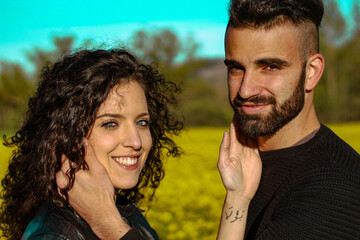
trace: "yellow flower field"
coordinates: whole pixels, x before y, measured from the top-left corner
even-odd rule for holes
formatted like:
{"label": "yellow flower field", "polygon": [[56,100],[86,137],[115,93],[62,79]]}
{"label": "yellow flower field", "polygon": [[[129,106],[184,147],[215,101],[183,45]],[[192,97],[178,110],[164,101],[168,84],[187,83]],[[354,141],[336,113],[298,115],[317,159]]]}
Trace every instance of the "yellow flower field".
{"label": "yellow flower field", "polygon": [[[184,149],[187,154],[180,159],[171,159],[167,161],[165,178],[161,184],[156,194],[157,198],[147,215],[149,222],[158,232],[160,239],[167,239],[171,240],[180,239],[215,239],[218,227],[225,191],[222,185],[221,179],[216,167],[219,149],[223,132],[227,128],[193,128],[184,132],[178,140],[179,143]],[[360,152],[360,123],[348,123],[346,124],[329,125],[329,127],[353,147],[358,152]]]}
{"label": "yellow flower field", "polygon": [[[193,128],[185,130],[176,140],[185,151],[185,155],[179,159],[168,159],[165,163],[166,175],[156,194],[156,198],[151,209],[147,212],[146,216],[153,228],[157,230],[160,239],[176,240],[185,239],[215,239],[223,201],[225,193],[221,180],[216,167],[220,143],[222,139],[222,135],[225,128],[218,128],[205,127],[201,128]],[[358,152],[360,152],[360,123],[345,123],[328,126],[353,147]],[[0,145],[0,177],[2,178],[7,167],[10,150]]]}

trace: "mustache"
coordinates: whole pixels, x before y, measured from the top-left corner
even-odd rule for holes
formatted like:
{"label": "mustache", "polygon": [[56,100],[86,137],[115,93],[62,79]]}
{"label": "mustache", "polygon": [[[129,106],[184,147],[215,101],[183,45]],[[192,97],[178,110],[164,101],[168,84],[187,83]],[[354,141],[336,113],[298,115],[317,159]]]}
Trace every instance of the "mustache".
{"label": "mustache", "polygon": [[238,94],[233,101],[233,106],[240,107],[245,104],[247,103],[262,104],[276,104],[276,101],[274,97],[272,96],[266,96],[268,97],[262,96],[256,96],[246,99],[241,98]]}

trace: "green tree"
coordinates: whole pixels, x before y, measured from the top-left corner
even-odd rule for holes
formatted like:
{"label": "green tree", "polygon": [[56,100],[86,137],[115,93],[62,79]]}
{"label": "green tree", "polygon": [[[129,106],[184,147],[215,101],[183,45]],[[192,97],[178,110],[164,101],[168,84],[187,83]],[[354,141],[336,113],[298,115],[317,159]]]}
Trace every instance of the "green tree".
{"label": "green tree", "polygon": [[181,43],[179,39],[175,33],[168,29],[164,29],[157,33],[147,32],[143,30],[138,31],[134,34],[133,39],[134,39],[133,46],[138,56],[142,58],[149,58],[153,61],[163,64],[165,66],[173,66],[175,59],[179,54],[181,50]]}
{"label": "green tree", "polygon": [[231,119],[231,110],[226,97],[227,93],[226,88],[225,74],[215,80],[205,77],[201,74],[204,69],[211,67],[212,60],[197,58],[196,53],[199,45],[190,35],[185,39],[180,39],[175,33],[168,29],[163,29],[159,31],[146,31],[140,30],[133,35],[133,42],[132,47],[137,55],[146,60],[154,61],[158,64],[160,72],[164,74],[166,78],[170,79],[180,85],[182,92],[177,110],[179,114],[184,116],[186,126],[191,126],[214,125],[221,126],[228,125]]}
{"label": "green tree", "polygon": [[0,129],[16,129],[19,125],[19,121],[23,116],[27,105],[27,101],[31,94],[32,94],[34,82],[30,75],[28,75],[20,65],[5,62],[1,62],[0,65]]}
{"label": "green tree", "polygon": [[[360,119],[360,115],[359,85],[360,73],[357,66],[360,62],[359,49],[360,44],[359,25],[359,21],[356,20],[356,30],[351,37],[344,41],[340,45],[339,41],[345,34],[346,25],[337,5],[334,1],[327,1],[326,10],[321,30],[320,45],[320,50],[326,60],[324,75],[322,79],[315,90],[315,103],[321,120],[327,122],[335,122],[354,121]],[[355,8],[354,12],[359,20],[359,9]]]}
{"label": "green tree", "polygon": [[70,52],[72,48],[74,40],[74,37],[70,36],[64,37],[53,37],[53,43],[55,47],[55,50],[49,51],[44,50],[37,47],[27,53],[27,57],[34,66],[36,70],[32,73],[27,73],[23,67],[17,64],[5,62],[0,62],[0,129],[8,131],[12,131],[16,129],[20,126],[20,122],[24,117],[25,112],[27,108],[27,103],[29,98],[33,93],[35,85],[39,79],[42,68],[50,62],[57,60],[62,55]]}
{"label": "green tree", "polygon": [[53,36],[52,39],[53,45],[54,43],[55,50],[45,50],[38,47],[33,47],[35,48],[29,51],[28,51],[26,55],[29,61],[34,65],[35,69],[35,73],[34,78],[38,78],[41,72],[42,68],[48,64],[50,62],[54,62],[60,58],[62,56],[71,52],[75,38],[73,36],[69,36],[61,37]]}

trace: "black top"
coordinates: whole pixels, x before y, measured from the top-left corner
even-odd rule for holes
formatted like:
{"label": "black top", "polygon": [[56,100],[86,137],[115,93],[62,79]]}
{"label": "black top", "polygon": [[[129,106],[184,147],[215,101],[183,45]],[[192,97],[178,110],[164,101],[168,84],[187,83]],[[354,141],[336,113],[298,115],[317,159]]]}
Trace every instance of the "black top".
{"label": "black top", "polygon": [[[89,225],[82,218],[75,214],[73,210],[69,207],[60,207],[51,202],[46,202],[41,206],[36,215],[29,223],[25,232],[22,237],[23,240],[58,240],[62,239],[71,240],[97,240],[99,239],[92,231]],[[123,205],[117,204],[118,209],[123,219],[132,227],[130,231],[121,238],[121,240],[158,240],[157,234],[151,227],[137,206],[134,204]]]}
{"label": "black top", "polygon": [[260,184],[256,194],[250,204],[246,229],[246,239],[360,239],[360,155],[342,140],[326,126],[322,125],[320,129],[314,137],[304,144],[288,148],[260,153],[263,165],[263,169]]}

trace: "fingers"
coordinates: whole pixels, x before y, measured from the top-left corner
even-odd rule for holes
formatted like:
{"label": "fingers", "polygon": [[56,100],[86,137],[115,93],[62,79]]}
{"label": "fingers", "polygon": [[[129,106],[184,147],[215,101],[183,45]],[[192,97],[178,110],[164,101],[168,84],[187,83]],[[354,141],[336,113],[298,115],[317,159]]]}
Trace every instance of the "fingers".
{"label": "fingers", "polygon": [[65,175],[67,176],[68,175],[71,168],[70,166],[70,162],[68,158],[63,154],[61,158],[62,165],[61,168],[61,172]]}
{"label": "fingers", "polygon": [[93,148],[91,144],[87,138],[83,138],[83,142],[85,147],[85,161],[89,168],[90,169],[95,168],[97,167],[99,163],[97,159]]}
{"label": "fingers", "polygon": [[230,125],[229,132],[230,130],[230,138],[229,155],[232,155],[236,153],[238,154],[242,153],[244,149],[246,146],[246,136],[240,132],[238,130],[237,132],[236,126],[234,121],[232,121]]}
{"label": "fingers", "polygon": [[247,147],[254,148],[258,148],[258,146],[256,138],[252,138],[242,132],[239,128],[239,123],[236,117],[234,116],[230,125],[230,134],[232,130],[233,132],[234,130],[234,134],[231,134],[231,144],[239,142],[242,146]]}
{"label": "fingers", "polygon": [[230,147],[229,133],[226,131],[224,131],[222,143],[221,142],[220,148],[219,159],[218,166],[219,168],[219,164],[224,162],[229,156],[229,145]]}
{"label": "fingers", "polygon": [[247,144],[247,137],[244,133],[239,130],[239,124],[236,117],[234,116],[230,125],[230,133],[232,133],[231,136],[231,142],[233,146],[239,143],[241,143],[241,145],[246,146]]}
{"label": "fingers", "polygon": [[67,175],[62,172],[64,171],[58,171],[55,176],[56,180],[56,185],[57,183],[58,188],[62,189],[66,187],[68,183],[69,179]]}
{"label": "fingers", "polygon": [[238,141],[237,136],[237,135],[234,122],[231,122],[229,129],[230,139],[231,144],[232,144],[237,141]]}
{"label": "fingers", "polygon": [[[68,176],[70,170],[70,163],[68,158],[64,155],[62,155],[61,160],[62,163],[60,171],[57,172],[55,176],[57,185],[58,186],[58,190],[66,187],[69,181],[69,177]],[[61,196],[60,192],[59,190],[59,193]]]}
{"label": "fingers", "polygon": [[69,178],[68,175],[70,170],[70,166],[69,159],[64,155],[62,155],[61,162],[62,160],[62,165],[60,171],[57,172],[55,176],[59,194],[62,198],[66,199],[66,198],[61,192],[62,189],[66,188],[69,182]]}

